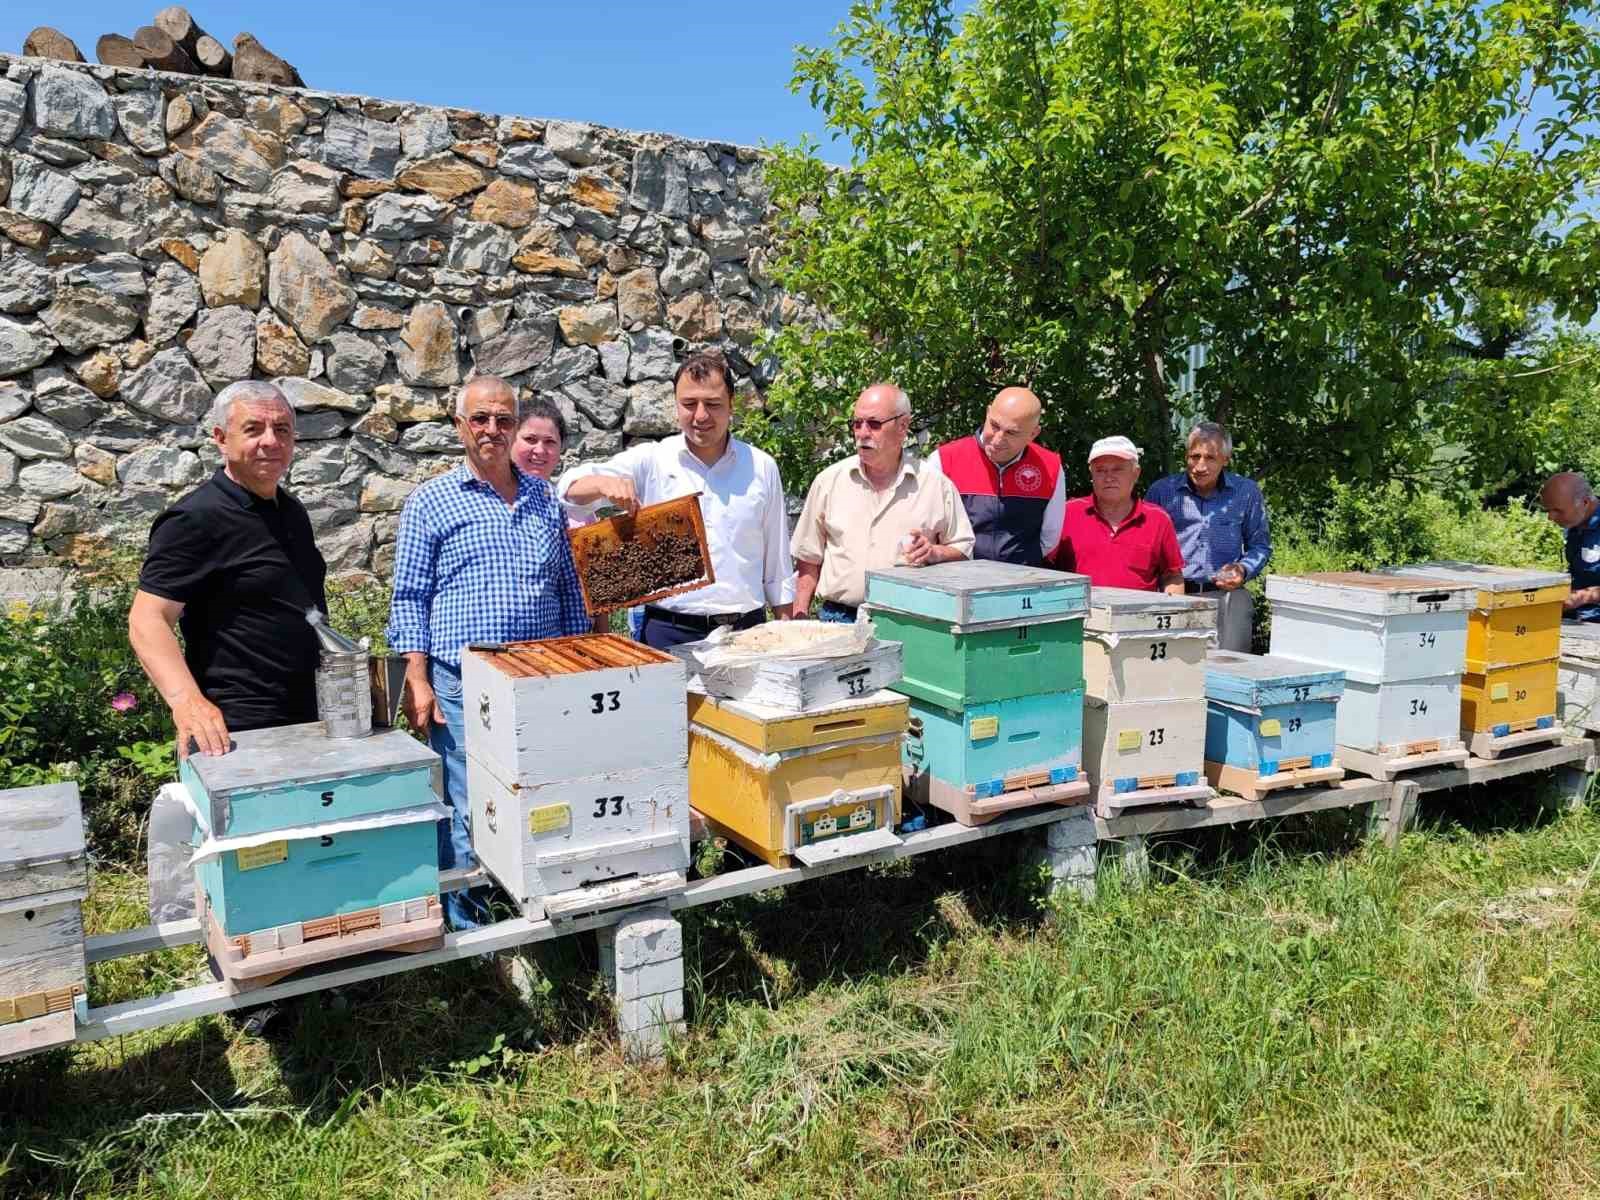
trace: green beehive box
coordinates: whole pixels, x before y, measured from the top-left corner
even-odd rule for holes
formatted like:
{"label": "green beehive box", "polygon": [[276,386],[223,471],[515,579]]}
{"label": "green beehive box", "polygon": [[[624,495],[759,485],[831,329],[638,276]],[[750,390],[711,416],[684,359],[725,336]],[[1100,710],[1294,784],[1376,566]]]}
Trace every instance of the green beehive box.
{"label": "green beehive box", "polygon": [[903,678],[893,688],[917,699],[958,713],[973,705],[1041,694],[1071,691],[1083,687],[1083,619],[1089,589],[1083,576],[995,562],[968,561],[924,568],[868,572],[868,610],[878,638],[903,644]]}

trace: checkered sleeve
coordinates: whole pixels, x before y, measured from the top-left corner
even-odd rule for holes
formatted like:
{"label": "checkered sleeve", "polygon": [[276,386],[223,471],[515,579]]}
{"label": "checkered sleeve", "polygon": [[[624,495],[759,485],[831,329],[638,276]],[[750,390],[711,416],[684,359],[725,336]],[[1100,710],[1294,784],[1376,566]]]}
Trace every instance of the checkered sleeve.
{"label": "checkered sleeve", "polygon": [[431,603],[435,593],[435,571],[437,552],[437,533],[425,492],[419,489],[409,497],[404,507],[397,536],[390,617],[385,636],[394,653],[430,652],[430,627]]}
{"label": "checkered sleeve", "polygon": [[1245,550],[1240,560],[1246,571],[1246,578],[1252,579],[1258,576],[1271,558],[1270,524],[1263,497],[1258,487],[1252,483],[1250,494],[1246,501],[1242,515],[1241,534]]}

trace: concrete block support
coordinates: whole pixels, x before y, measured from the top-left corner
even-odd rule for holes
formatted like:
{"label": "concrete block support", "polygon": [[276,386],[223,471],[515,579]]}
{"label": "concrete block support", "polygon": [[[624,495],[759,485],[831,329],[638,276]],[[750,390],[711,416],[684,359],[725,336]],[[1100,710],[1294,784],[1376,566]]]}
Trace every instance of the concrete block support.
{"label": "concrete block support", "polygon": [[616,925],[598,930],[601,972],[614,996],[619,1032],[626,1058],[636,1061],[652,1061],[663,1057],[668,1039],[685,1031],[684,984],[682,927],[664,905],[652,905],[626,912]]}
{"label": "concrete block support", "polygon": [[1387,802],[1380,800],[1372,804],[1369,815],[1369,835],[1383,840],[1387,845],[1394,846],[1405,831],[1412,828],[1416,824],[1421,791],[1418,782],[1401,778],[1395,781]]}
{"label": "concrete block support", "polygon": [[1035,851],[1035,860],[1044,864],[1049,870],[1051,878],[1049,888],[1052,896],[1073,892],[1087,900],[1094,898],[1097,869],[1096,832],[1092,813],[1086,808],[1078,814],[1044,826],[1044,845]]}
{"label": "concrete block support", "polygon": [[1149,861],[1146,835],[1140,834],[1124,834],[1099,843],[1098,856],[1101,862],[1115,862],[1121,871],[1125,888],[1142,889],[1149,881]]}

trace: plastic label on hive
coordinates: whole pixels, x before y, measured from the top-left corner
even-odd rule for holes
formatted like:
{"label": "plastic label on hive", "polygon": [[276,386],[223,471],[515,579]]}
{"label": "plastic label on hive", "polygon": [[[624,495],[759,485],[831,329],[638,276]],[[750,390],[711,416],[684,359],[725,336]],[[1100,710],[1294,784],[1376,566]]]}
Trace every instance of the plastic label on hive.
{"label": "plastic label on hive", "polygon": [[991,715],[972,719],[969,731],[971,740],[975,742],[997,736],[999,729],[999,717]]}
{"label": "plastic label on hive", "polygon": [[1120,730],[1117,735],[1117,748],[1122,751],[1138,749],[1142,742],[1142,735],[1140,730],[1136,729]]}
{"label": "plastic label on hive", "polygon": [[1260,726],[1260,735],[1269,737],[1281,735],[1281,724],[1279,720],[1275,718],[1269,718],[1261,721]]}
{"label": "plastic label on hive", "polygon": [[1508,698],[1509,692],[1508,684],[1492,684],[1490,691],[1490,695],[1491,701],[1502,701]]}
{"label": "plastic label on hive", "polygon": [[281,863],[287,859],[287,841],[276,841],[259,846],[239,849],[235,852],[237,867],[240,871],[251,870]]}
{"label": "plastic label on hive", "polygon": [[531,833],[547,832],[568,827],[570,823],[570,806],[566,804],[555,804],[535,808],[530,811],[529,826]]}

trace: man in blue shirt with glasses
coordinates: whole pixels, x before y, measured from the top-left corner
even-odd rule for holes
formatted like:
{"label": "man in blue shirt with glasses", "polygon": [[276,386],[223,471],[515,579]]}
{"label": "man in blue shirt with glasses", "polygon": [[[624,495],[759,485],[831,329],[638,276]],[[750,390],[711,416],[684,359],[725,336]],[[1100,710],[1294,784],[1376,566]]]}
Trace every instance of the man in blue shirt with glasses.
{"label": "man in blue shirt with glasses", "polygon": [[[588,633],[592,622],[584,605],[561,506],[547,480],[520,471],[511,460],[511,446],[518,423],[517,395],[505,381],[479,376],[465,385],[458,395],[455,423],[466,453],[463,464],[420,485],[406,500],[397,537],[393,591],[387,637],[391,650],[407,658],[405,711],[413,728],[427,731],[431,747],[444,759],[445,802],[452,810],[451,820],[439,822],[440,869],[473,866],[468,818],[461,669],[462,649],[472,642],[500,643]],[[479,899],[457,891],[445,898],[451,927],[461,929],[480,923],[485,914]]]}
{"label": "man in blue shirt with glasses", "polygon": [[1225,470],[1231,460],[1232,438],[1224,426],[1211,422],[1196,423],[1187,437],[1186,471],[1161,478],[1150,487],[1145,499],[1165,510],[1174,523],[1184,562],[1185,593],[1206,595],[1219,601],[1218,648],[1248,653],[1252,646],[1253,600],[1244,584],[1261,573],[1271,556],[1270,528],[1264,502],[1257,483]]}
{"label": "man in blue shirt with glasses", "polygon": [[1587,477],[1578,472],[1563,472],[1550,477],[1541,492],[1541,503],[1549,519],[1565,530],[1565,554],[1572,581],[1572,593],[1564,605],[1566,619],[1600,623],[1600,499],[1596,498]]}

